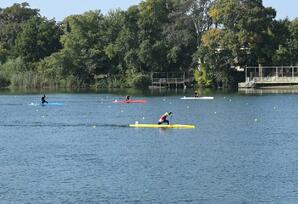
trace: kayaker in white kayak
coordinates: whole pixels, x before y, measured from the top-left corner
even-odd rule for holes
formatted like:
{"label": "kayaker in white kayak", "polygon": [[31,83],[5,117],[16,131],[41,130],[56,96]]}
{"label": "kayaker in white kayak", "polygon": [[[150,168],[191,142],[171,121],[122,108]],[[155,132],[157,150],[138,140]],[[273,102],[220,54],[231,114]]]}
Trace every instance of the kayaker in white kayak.
{"label": "kayaker in white kayak", "polygon": [[161,116],[159,120],[158,125],[160,125],[164,123],[167,123],[168,126],[170,123],[168,119],[166,118],[171,115],[172,115],[172,112],[167,112]]}
{"label": "kayaker in white kayak", "polygon": [[130,96],[128,94],[125,99],[125,101],[129,101],[130,100]]}

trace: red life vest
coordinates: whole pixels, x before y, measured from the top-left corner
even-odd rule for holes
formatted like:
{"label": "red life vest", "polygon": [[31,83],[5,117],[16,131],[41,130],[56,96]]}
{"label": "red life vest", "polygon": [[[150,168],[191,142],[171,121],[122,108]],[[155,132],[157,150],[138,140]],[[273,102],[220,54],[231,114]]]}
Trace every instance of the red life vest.
{"label": "red life vest", "polygon": [[166,120],[168,115],[165,114],[161,116],[159,120],[161,122]]}

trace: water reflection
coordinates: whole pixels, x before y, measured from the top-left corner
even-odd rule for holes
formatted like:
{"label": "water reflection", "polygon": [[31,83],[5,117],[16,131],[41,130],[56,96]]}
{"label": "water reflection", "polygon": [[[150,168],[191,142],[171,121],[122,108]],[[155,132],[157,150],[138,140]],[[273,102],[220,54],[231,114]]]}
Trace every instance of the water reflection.
{"label": "water reflection", "polygon": [[176,95],[193,96],[196,91],[199,96],[211,96],[215,94],[218,94],[236,92],[233,90],[229,90],[221,89],[217,90],[209,88],[200,88],[196,89],[192,88],[188,88],[184,89],[180,88],[175,89],[161,88],[141,89],[125,88],[121,89],[121,88],[98,89],[91,89],[93,88],[85,89],[68,89],[64,88],[50,89],[16,89],[10,88],[12,89],[0,89],[0,95],[10,95],[33,94],[44,94],[67,93],[88,93],[109,94],[122,95],[123,97],[127,95],[140,97],[141,96],[172,96]]}
{"label": "water reflection", "polygon": [[297,94],[298,92],[298,87],[296,86],[292,86],[294,87],[280,87],[268,88],[250,89],[240,89],[237,91],[241,94],[249,94],[247,95],[254,94],[260,95],[265,94]]}

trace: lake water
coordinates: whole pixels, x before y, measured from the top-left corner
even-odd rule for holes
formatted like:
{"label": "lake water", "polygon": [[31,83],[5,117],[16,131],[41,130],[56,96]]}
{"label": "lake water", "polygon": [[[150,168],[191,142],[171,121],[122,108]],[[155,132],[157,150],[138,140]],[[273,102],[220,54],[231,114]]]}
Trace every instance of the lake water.
{"label": "lake water", "polygon": [[[1,93],[0,101],[0,203],[230,203],[298,203],[298,94],[234,94],[214,93],[214,100],[179,100],[185,93],[172,93],[165,96],[161,94],[139,94],[133,98],[149,100],[146,104],[112,104],[113,99],[122,99],[124,94],[118,93],[52,93],[48,95],[48,101],[63,102],[65,106],[36,106],[28,104],[39,102],[40,94]],[[170,119],[172,123],[189,124],[197,125],[196,129],[136,129],[127,127],[131,123],[156,123],[164,111],[172,111],[174,115]]]}

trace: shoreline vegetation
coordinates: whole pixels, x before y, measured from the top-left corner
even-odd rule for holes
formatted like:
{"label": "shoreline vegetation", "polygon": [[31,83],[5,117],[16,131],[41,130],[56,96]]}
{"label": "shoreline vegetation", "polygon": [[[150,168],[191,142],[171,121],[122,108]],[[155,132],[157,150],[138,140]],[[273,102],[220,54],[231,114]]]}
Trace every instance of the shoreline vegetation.
{"label": "shoreline vegetation", "polygon": [[235,87],[239,82],[244,81],[244,74],[236,69],[247,66],[272,65],[281,66],[298,64],[298,19],[291,20],[287,19],[276,20],[276,11],[270,7],[264,7],[262,0],[251,1],[241,0],[147,0],[125,10],[112,10],[105,16],[98,10],[90,11],[80,15],[72,15],[67,17],[61,22],[41,16],[39,9],[31,8],[28,3],[14,4],[9,7],[0,9],[0,87],[23,88],[102,88],[147,88],[151,83],[151,72],[187,73],[193,76],[194,80],[192,85],[196,87]]}

